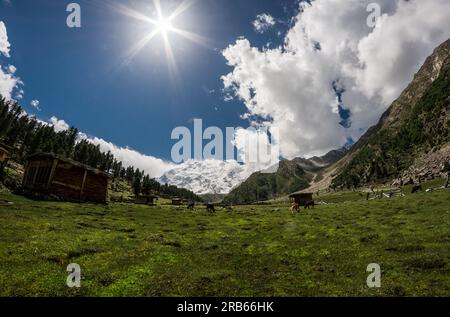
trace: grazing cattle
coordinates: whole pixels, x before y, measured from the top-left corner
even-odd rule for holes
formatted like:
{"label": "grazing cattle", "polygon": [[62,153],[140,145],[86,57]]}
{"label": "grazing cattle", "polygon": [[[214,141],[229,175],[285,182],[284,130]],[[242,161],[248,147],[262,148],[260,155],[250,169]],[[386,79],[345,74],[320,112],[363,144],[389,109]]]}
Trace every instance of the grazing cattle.
{"label": "grazing cattle", "polygon": [[314,200],[312,200],[305,203],[305,209],[314,208],[315,204]]}
{"label": "grazing cattle", "polygon": [[190,202],[187,207],[188,210],[194,210],[195,204],[194,202]]}
{"label": "grazing cattle", "polygon": [[421,185],[417,185],[413,186],[411,193],[413,194],[418,192],[422,192],[423,190]]}
{"label": "grazing cattle", "polygon": [[206,207],[207,212],[213,213],[217,212],[215,210],[215,208],[213,204],[207,204]]}
{"label": "grazing cattle", "polygon": [[290,209],[293,214],[295,211],[299,212],[300,208],[299,204],[295,203],[293,203]]}

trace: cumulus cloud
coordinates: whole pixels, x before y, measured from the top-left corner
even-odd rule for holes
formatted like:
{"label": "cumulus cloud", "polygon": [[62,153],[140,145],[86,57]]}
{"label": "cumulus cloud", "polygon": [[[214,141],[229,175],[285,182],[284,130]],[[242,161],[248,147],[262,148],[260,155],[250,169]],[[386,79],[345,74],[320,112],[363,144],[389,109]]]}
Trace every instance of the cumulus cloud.
{"label": "cumulus cloud", "polygon": [[53,126],[53,127],[56,132],[60,132],[68,130],[71,127],[63,120],[61,120],[54,116],[52,116],[49,121],[49,124]]}
{"label": "cumulus cloud", "polygon": [[18,83],[17,78],[15,78],[12,74],[4,72],[0,67],[0,95],[7,99],[7,100],[11,100],[12,98],[12,94],[15,88],[17,87]]}
{"label": "cumulus cloud", "polygon": [[[20,79],[14,76],[16,70],[16,66],[10,65],[6,67],[0,67],[0,95],[8,100],[12,100],[12,95],[15,89],[16,89],[23,84]],[[4,22],[0,21],[0,57],[3,56],[9,59],[10,55],[10,44],[8,38],[6,26]],[[16,95],[20,98],[23,97],[23,93],[19,93]]]}
{"label": "cumulus cloud", "polygon": [[246,172],[250,174],[257,171],[265,170],[276,165],[279,161],[280,155],[279,148],[278,131],[268,129],[260,126],[261,127],[251,127],[247,129],[240,128],[235,131],[233,143],[237,150],[238,161],[242,163],[245,167]]}
{"label": "cumulus cloud", "polygon": [[41,111],[40,106],[39,108],[40,102],[39,100],[32,100],[30,103],[30,105],[34,108],[39,111]]}
{"label": "cumulus cloud", "polygon": [[14,98],[14,99],[19,100],[23,99],[24,91],[25,90],[22,89],[18,90]]}
{"label": "cumulus cloud", "polygon": [[0,21],[0,54],[2,54],[7,57],[10,57],[9,53],[10,51],[10,44],[8,40],[8,38],[6,26],[3,21]]}
{"label": "cumulus cloud", "polygon": [[265,13],[257,16],[253,23],[252,23],[254,28],[257,33],[261,33],[261,34],[265,32],[276,24],[276,23],[275,19],[270,15]]}
{"label": "cumulus cloud", "polygon": [[17,70],[17,68],[13,65],[8,65],[7,69],[6,67],[7,71],[11,74],[14,74]]}
{"label": "cumulus cloud", "polygon": [[[280,152],[287,158],[318,155],[345,144],[348,138],[358,139],[367,128],[376,123],[381,114],[408,84],[433,49],[449,38],[450,34],[450,2],[446,0],[411,1],[397,0],[381,0],[376,2],[381,6],[382,14],[375,28],[371,28],[367,23],[368,14],[367,7],[371,0],[349,0],[344,3],[340,0],[317,0],[310,3],[300,2],[300,11],[282,46],[272,49],[253,47],[248,39],[240,38],[222,52],[233,71],[222,77],[225,89],[244,102],[248,110],[246,117],[253,121],[263,121],[267,124],[280,128]],[[342,126],[342,109],[351,115],[346,124]]]}
{"label": "cumulus cloud", "polygon": [[119,147],[110,142],[108,142],[100,138],[95,137],[91,138],[91,137],[84,136],[87,140],[96,145],[99,145],[101,150],[104,152],[110,151],[114,155],[116,159],[122,162],[124,166],[134,166],[134,167],[144,171],[152,177],[154,178],[158,178],[168,171],[174,168],[175,164],[170,163],[158,158],[140,153],[134,150],[127,147]]}

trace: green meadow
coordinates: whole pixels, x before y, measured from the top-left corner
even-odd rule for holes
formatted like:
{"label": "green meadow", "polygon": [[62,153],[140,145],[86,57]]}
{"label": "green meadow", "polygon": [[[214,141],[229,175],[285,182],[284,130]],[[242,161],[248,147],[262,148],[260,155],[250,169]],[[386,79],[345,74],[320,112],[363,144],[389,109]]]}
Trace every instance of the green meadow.
{"label": "green meadow", "polygon": [[[279,202],[272,205],[239,206],[229,210],[218,208],[217,214],[208,214],[204,208],[199,206],[192,212],[185,208],[159,205],[155,207],[115,203],[100,205],[34,201],[7,193],[0,193],[0,296],[450,296],[450,189],[396,198],[366,201],[364,195],[354,193],[332,194],[319,198],[329,203],[292,215],[287,205]],[[69,273],[65,270],[70,263],[80,264],[82,273],[81,288],[68,288],[65,282]],[[369,288],[366,283],[367,275],[366,269],[369,263],[378,263],[381,267],[381,288]],[[5,200],[14,203],[6,206]]]}

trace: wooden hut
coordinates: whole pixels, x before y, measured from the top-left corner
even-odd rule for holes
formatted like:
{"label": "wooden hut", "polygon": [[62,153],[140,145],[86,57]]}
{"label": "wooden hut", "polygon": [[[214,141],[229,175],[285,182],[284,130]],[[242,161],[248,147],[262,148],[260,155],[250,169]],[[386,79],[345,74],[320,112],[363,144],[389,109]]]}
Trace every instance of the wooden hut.
{"label": "wooden hut", "polygon": [[291,194],[289,197],[291,201],[291,203],[295,203],[302,207],[306,205],[306,203],[313,201],[313,193],[296,192],[296,193]]}
{"label": "wooden hut", "polygon": [[108,182],[110,178],[109,174],[67,158],[48,153],[38,153],[27,158],[23,180],[23,187],[25,191],[34,194],[48,196],[54,196],[65,200],[74,201],[83,201],[99,203],[107,203],[107,196]]}
{"label": "wooden hut", "polygon": [[158,198],[157,196],[149,195],[144,195],[136,197],[135,202],[135,204],[139,204],[146,205],[155,206],[155,200],[158,200]]}
{"label": "wooden hut", "polygon": [[181,206],[183,204],[183,200],[179,198],[173,198],[172,201],[172,205],[177,206]]}
{"label": "wooden hut", "polygon": [[10,155],[10,153],[12,149],[11,147],[6,145],[2,143],[0,143],[0,164],[7,161],[9,159]]}

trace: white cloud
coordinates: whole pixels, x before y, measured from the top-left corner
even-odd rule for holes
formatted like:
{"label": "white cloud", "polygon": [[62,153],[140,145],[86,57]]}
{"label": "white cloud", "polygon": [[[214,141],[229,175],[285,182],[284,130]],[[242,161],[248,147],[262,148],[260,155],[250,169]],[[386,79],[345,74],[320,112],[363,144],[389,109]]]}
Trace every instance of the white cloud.
{"label": "white cloud", "polygon": [[0,95],[7,99],[7,100],[11,100],[13,91],[17,86],[18,84],[17,78],[15,78],[12,74],[6,73],[4,72],[2,68],[0,68]]}
{"label": "white cloud", "polygon": [[0,54],[2,54],[7,57],[10,57],[9,53],[10,51],[10,44],[8,40],[8,38],[6,26],[3,21],[0,21]]}
{"label": "white cloud", "polygon": [[[4,68],[0,66],[0,95],[8,100],[12,100],[12,95],[15,89],[16,89],[21,85],[23,85],[19,78],[15,77],[16,67],[12,65],[8,65],[10,66]],[[0,58],[3,54],[4,57],[9,58],[10,56],[10,44],[8,39],[7,30],[4,22],[0,21]],[[23,97],[23,93],[16,94],[19,100]]]}
{"label": "white cloud", "polygon": [[[258,171],[265,170],[279,162],[280,155],[278,147],[279,141],[274,131],[269,132],[263,127],[253,127],[246,129],[240,128],[235,131],[233,143],[237,150],[238,160],[244,164],[245,168],[249,174]],[[272,134],[272,140],[269,140],[269,134]]]}
{"label": "white cloud", "polygon": [[[348,137],[356,139],[370,126],[376,122],[381,114],[408,84],[433,49],[449,38],[450,34],[450,1],[444,0],[413,1],[395,0],[379,0],[383,14],[376,28],[370,28],[366,23],[369,13],[366,9],[371,0],[349,0],[344,3],[340,0],[317,0],[310,3],[300,3],[301,9],[292,28],[287,32],[284,46],[272,49],[253,47],[247,39],[241,38],[224,50],[223,54],[233,71],[222,78],[225,87],[244,102],[248,110],[247,117],[266,118],[266,123],[278,127],[280,131],[280,148],[284,157],[307,156],[321,154],[343,145]],[[343,103],[351,112],[351,127],[346,129],[340,125],[339,104],[332,83],[345,89],[342,98]]]}
{"label": "white cloud", "polygon": [[[31,106],[39,111],[41,111],[40,106],[39,108],[40,103],[39,100],[32,100],[30,103]],[[54,118],[56,117],[51,117]]]}
{"label": "white cloud", "polygon": [[168,171],[174,168],[176,165],[165,161],[155,157],[139,153],[139,152],[134,150],[127,147],[119,147],[110,142],[108,142],[100,138],[94,137],[93,138],[84,136],[87,140],[96,145],[99,145],[101,150],[104,152],[111,151],[115,158],[123,163],[124,166],[134,166],[134,167],[144,171],[148,174],[153,178],[158,178]]}
{"label": "white cloud", "polygon": [[11,74],[14,74],[17,70],[17,68],[13,65],[8,65],[7,69],[6,67],[7,71]]}
{"label": "white cloud", "polygon": [[61,120],[57,118],[54,116],[52,116],[49,121],[49,124],[53,126],[55,131],[58,132],[60,132],[68,130],[71,127],[63,120]]}
{"label": "white cloud", "polygon": [[23,99],[24,91],[23,89],[20,89],[16,94],[14,98],[14,99],[19,100]]}
{"label": "white cloud", "polygon": [[261,34],[265,32],[270,28],[276,24],[276,23],[275,19],[270,15],[265,13],[257,16],[253,23],[252,23],[256,32]]}

